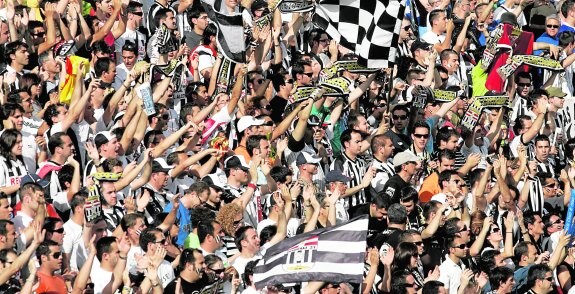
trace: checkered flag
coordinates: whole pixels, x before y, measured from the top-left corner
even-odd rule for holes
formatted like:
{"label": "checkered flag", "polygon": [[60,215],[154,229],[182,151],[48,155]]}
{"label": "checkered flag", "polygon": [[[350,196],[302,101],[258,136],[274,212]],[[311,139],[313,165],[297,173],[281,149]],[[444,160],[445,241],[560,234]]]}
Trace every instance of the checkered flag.
{"label": "checkered flag", "polygon": [[360,57],[358,62],[362,65],[371,68],[385,68],[392,67],[396,57],[400,30],[405,8],[404,1],[392,0],[319,0],[313,20],[316,25],[324,30],[341,45],[355,52]]}

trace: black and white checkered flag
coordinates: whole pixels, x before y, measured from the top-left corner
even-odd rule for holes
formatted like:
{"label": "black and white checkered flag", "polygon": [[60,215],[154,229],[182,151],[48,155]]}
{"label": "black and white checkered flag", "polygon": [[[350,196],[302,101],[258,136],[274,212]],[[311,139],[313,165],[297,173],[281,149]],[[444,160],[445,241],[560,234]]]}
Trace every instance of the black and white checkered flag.
{"label": "black and white checkered flag", "polygon": [[393,66],[397,52],[400,29],[405,10],[405,1],[391,0],[320,0],[313,18],[313,22],[341,45],[355,52],[359,57],[359,63],[370,68],[387,68]]}

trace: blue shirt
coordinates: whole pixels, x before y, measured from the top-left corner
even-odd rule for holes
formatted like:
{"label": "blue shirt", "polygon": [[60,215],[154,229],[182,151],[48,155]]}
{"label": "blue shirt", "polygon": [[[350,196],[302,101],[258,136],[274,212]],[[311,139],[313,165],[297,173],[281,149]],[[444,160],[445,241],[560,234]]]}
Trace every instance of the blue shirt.
{"label": "blue shirt", "polygon": [[[558,41],[559,32],[555,37],[555,38],[550,36],[545,32],[538,38],[537,38],[536,42],[541,42],[546,43],[557,46],[559,42]],[[533,54],[539,56],[542,52],[542,50],[535,50]]]}
{"label": "blue shirt", "polygon": [[559,29],[558,35],[559,34],[566,31],[573,32],[575,32],[575,28],[572,27],[568,25],[564,24],[563,23]]}
{"label": "blue shirt", "polygon": [[436,129],[435,128],[437,125],[439,121],[439,118],[435,115],[431,117],[427,119],[426,118],[426,122],[430,128],[430,132],[428,141],[426,145],[426,149],[428,151],[426,152],[433,153],[434,149],[434,137],[432,131]]}
{"label": "blue shirt", "polygon": [[[181,201],[180,202],[176,218],[178,222],[180,227],[177,238],[176,243],[179,247],[183,246],[185,240],[190,232],[192,232],[191,217],[191,213],[189,209],[185,208]],[[164,208],[164,212],[170,212],[172,208],[172,203],[170,203]]]}

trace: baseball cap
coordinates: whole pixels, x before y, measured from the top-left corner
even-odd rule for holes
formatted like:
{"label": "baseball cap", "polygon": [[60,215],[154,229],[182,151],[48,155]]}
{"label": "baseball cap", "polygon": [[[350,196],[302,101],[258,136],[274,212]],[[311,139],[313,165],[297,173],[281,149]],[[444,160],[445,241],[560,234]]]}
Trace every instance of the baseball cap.
{"label": "baseball cap", "polygon": [[563,98],[568,95],[567,94],[563,92],[560,88],[556,87],[550,87],[546,89],[547,93],[548,93],[549,97],[556,97]]}
{"label": "baseball cap", "polygon": [[202,178],[202,181],[206,183],[217,191],[222,191],[223,189],[224,183],[221,183],[218,178],[217,175],[213,174],[209,174]]}
{"label": "baseball cap", "polygon": [[264,124],[266,122],[262,119],[256,119],[252,116],[244,116],[238,120],[237,126],[238,132],[242,132],[246,129],[252,126],[260,126]]}
{"label": "baseball cap", "polygon": [[408,162],[415,162],[420,161],[420,158],[414,154],[414,153],[409,150],[405,150],[407,151],[400,152],[394,156],[393,161],[394,168],[395,167],[400,166]]}
{"label": "baseball cap", "polygon": [[49,186],[50,184],[50,182],[46,180],[41,179],[37,174],[28,174],[24,176],[23,176],[20,181],[20,185],[22,186],[29,183],[33,183],[37,184],[43,188],[45,188]]}
{"label": "baseball cap", "polygon": [[249,166],[242,155],[235,155],[226,159],[224,162],[225,169],[241,168],[245,171],[249,171]]}
{"label": "baseball cap", "polygon": [[310,115],[307,122],[308,124],[308,126],[319,126],[321,125],[321,121],[320,118],[315,115]]}
{"label": "baseball cap", "polygon": [[97,148],[109,142],[115,138],[116,138],[115,134],[109,131],[104,131],[97,133],[95,137],[94,138],[94,143],[96,147]]}
{"label": "baseball cap", "polygon": [[152,163],[152,173],[161,172],[168,172],[172,169],[175,167],[172,165],[168,165],[166,161],[162,158],[156,158]]}
{"label": "baseball cap", "polygon": [[332,170],[326,174],[326,178],[325,179],[326,183],[337,182],[344,182],[344,183],[348,182],[352,180],[353,179],[343,174],[341,171],[337,170]]}
{"label": "baseball cap", "polygon": [[299,166],[307,163],[314,164],[321,162],[321,158],[317,157],[306,152],[303,151],[297,156],[296,161],[296,165]]}
{"label": "baseball cap", "polygon": [[411,52],[415,52],[418,49],[429,50],[432,45],[424,41],[417,39],[412,44],[410,48]]}
{"label": "baseball cap", "polygon": [[518,26],[518,23],[516,15],[510,12],[505,12],[501,15],[500,19],[500,23],[508,24],[516,26]]}

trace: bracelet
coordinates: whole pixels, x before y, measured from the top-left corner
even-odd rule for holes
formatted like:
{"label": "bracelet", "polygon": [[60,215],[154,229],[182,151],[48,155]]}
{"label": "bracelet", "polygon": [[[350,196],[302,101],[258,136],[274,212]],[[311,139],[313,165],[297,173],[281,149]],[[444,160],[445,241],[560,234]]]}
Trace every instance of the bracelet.
{"label": "bracelet", "polygon": [[252,189],[257,190],[257,186],[255,184],[251,183],[250,183],[246,186],[249,188],[254,188]]}
{"label": "bracelet", "polygon": [[120,255],[118,255],[120,259],[125,260],[127,260],[127,257],[123,257]]}

